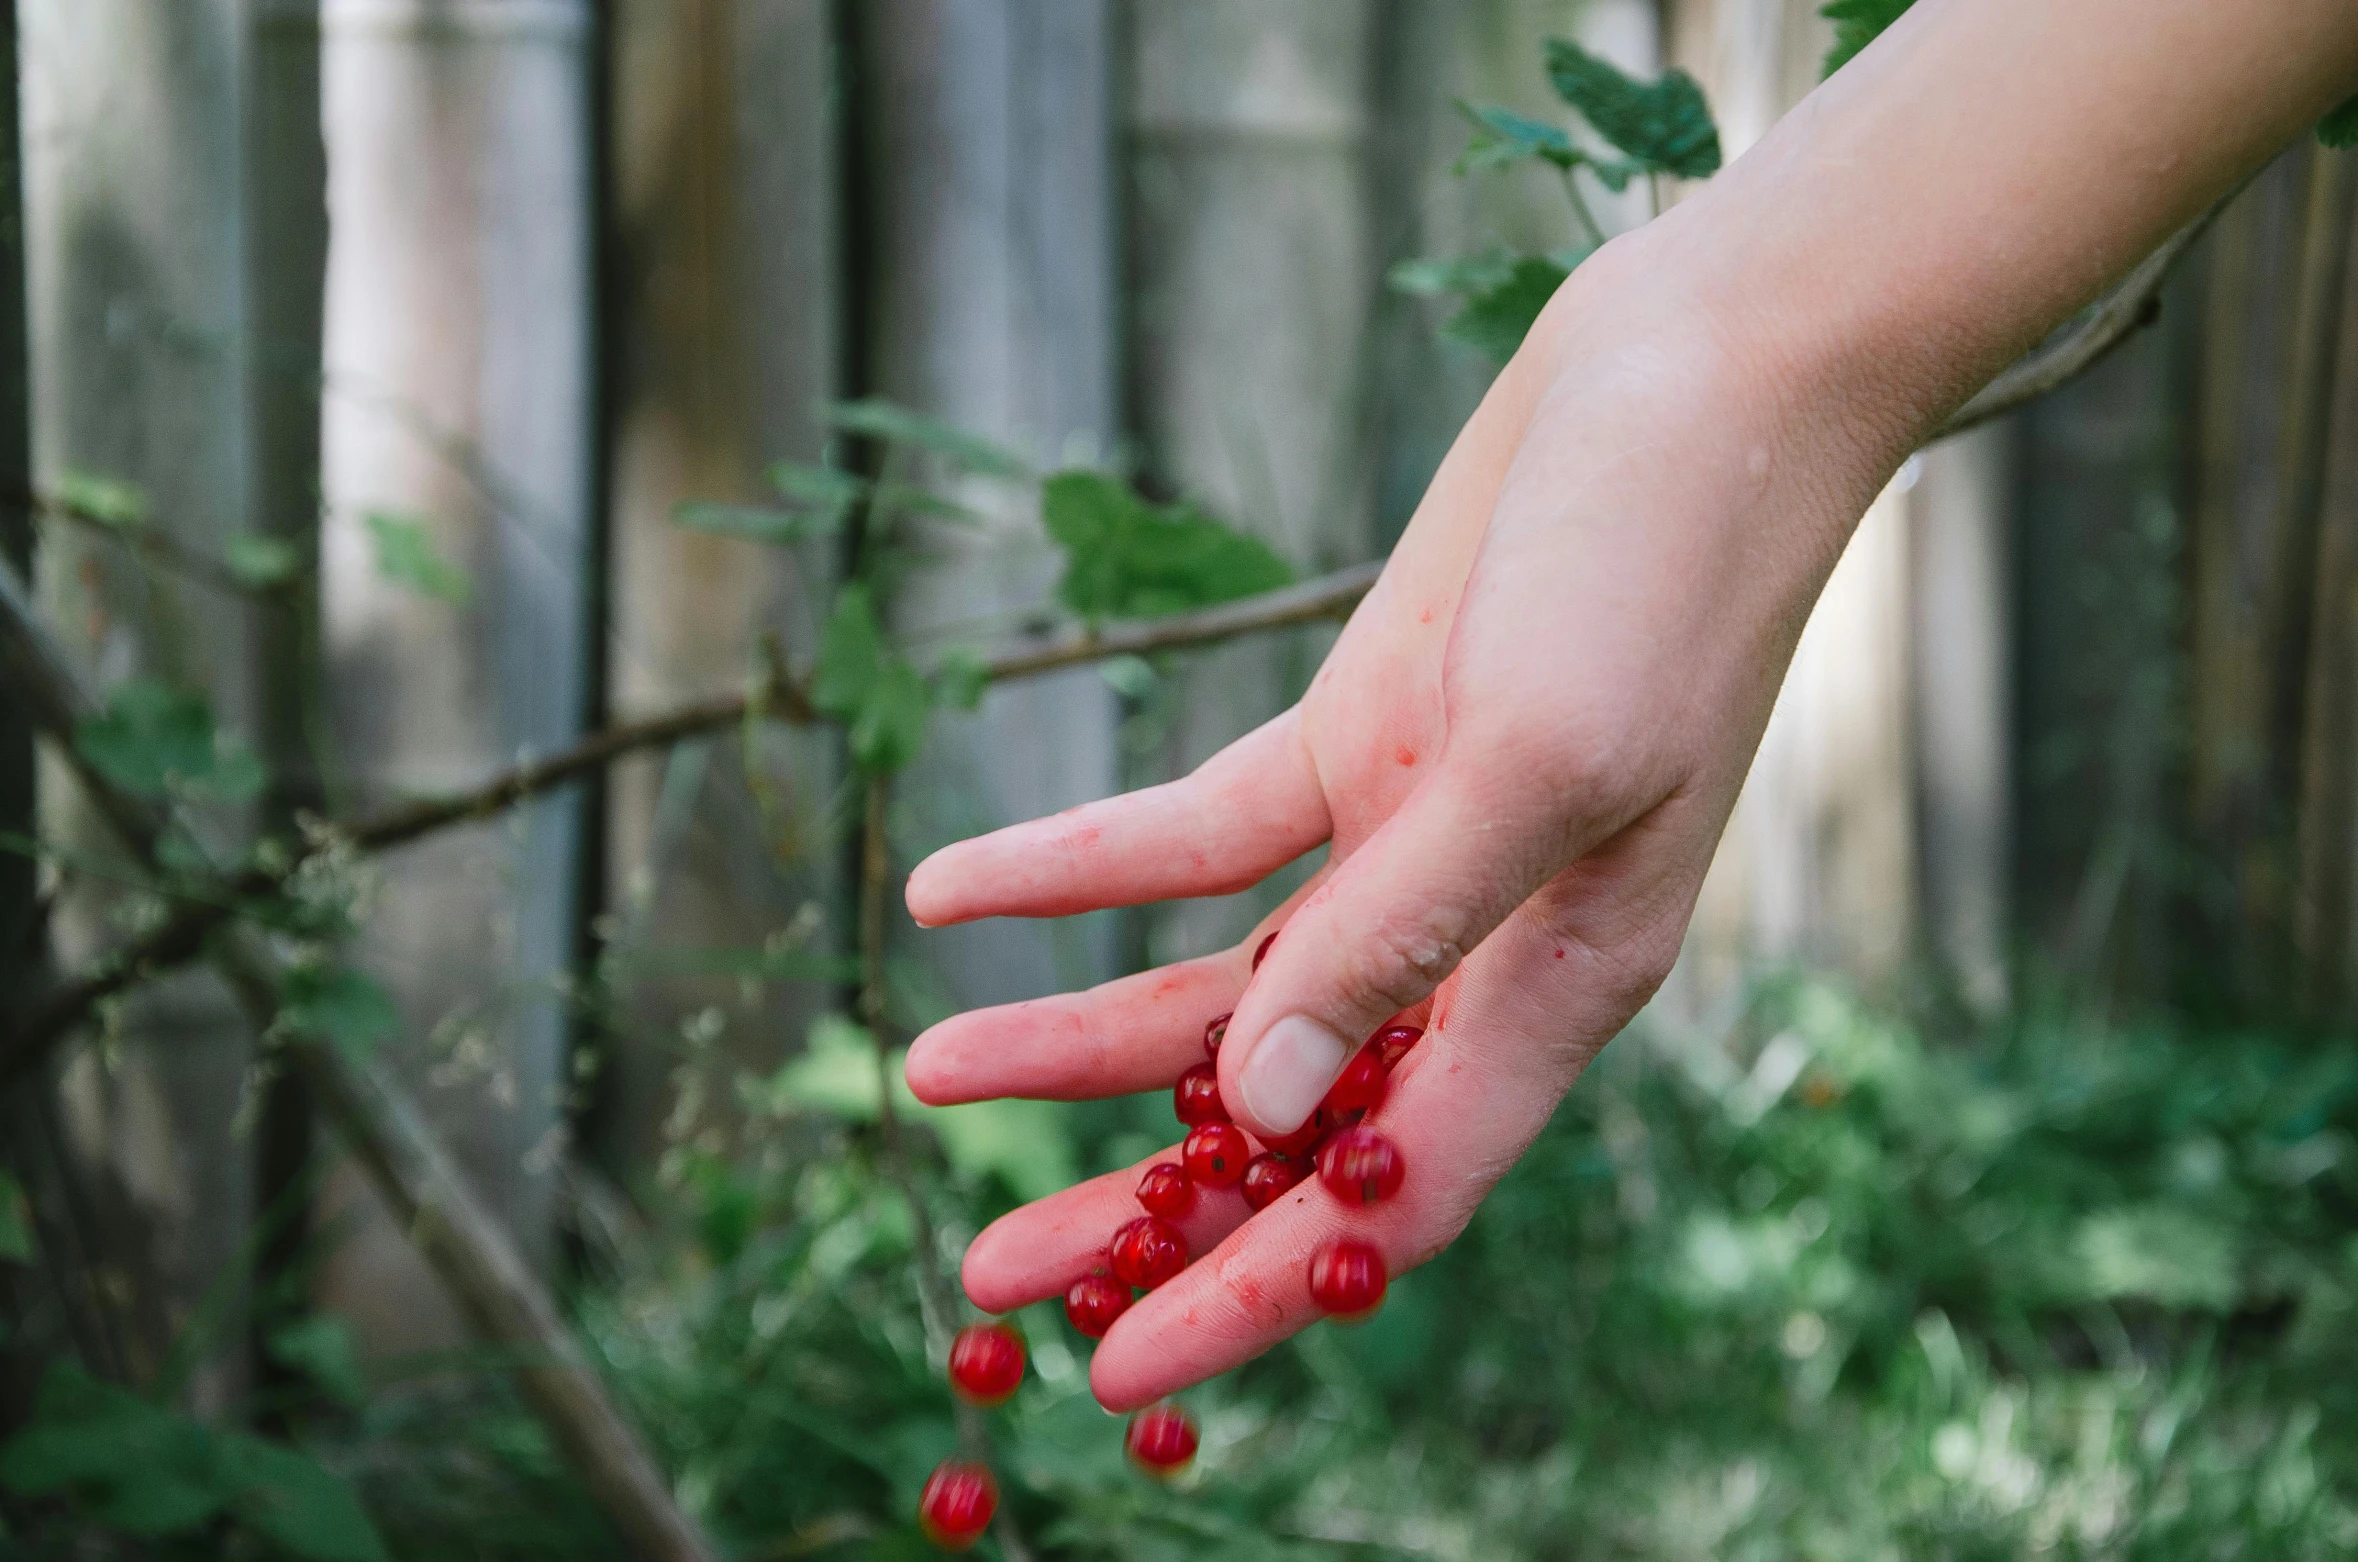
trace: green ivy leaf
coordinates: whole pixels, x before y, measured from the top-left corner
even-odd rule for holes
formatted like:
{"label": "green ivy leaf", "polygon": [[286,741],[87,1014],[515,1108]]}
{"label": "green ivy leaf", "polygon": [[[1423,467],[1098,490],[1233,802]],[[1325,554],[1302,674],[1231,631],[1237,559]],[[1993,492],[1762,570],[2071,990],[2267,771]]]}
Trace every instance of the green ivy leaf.
{"label": "green ivy leaf", "polygon": [[1458,174],[1510,165],[1529,159],[1542,160],[1568,171],[1586,159],[1563,128],[1495,106],[1477,105],[1458,98],[1455,106],[1474,127],[1474,135],[1453,166]]}
{"label": "green ivy leaf", "polygon": [[1045,485],[1043,512],[1046,529],[1067,555],[1067,568],[1056,590],[1067,607],[1089,620],[1155,617],[1248,596],[1290,583],[1295,576],[1283,558],[1258,539],[1224,525],[1184,501],[1166,506],[1151,505],[1118,480],[1100,473],[1072,469],[1052,476]]}
{"label": "green ivy leaf", "polygon": [[227,545],[224,562],[231,575],[242,584],[254,589],[265,589],[282,585],[294,578],[301,568],[301,556],[294,545],[283,539],[251,533],[242,533],[231,538]]}
{"label": "green ivy leaf", "polygon": [[231,737],[218,731],[210,704],[200,693],[179,690],[156,679],[133,679],[111,690],[104,711],[85,720],[77,730],[76,745],[85,758],[112,782],[137,796],[155,798],[178,794],[235,802],[255,796],[266,778],[258,761]]}
{"label": "green ivy leaf", "polygon": [[349,1327],[333,1314],[319,1313],[279,1326],[269,1333],[266,1344],[272,1358],[306,1376],[336,1403],[356,1410],[366,1403],[367,1388]]}
{"label": "green ivy leaf", "polygon": [[1559,95],[1588,121],[1602,137],[1643,169],[1699,179],[1716,172],[1722,163],[1719,137],[1701,89],[1692,77],[1674,68],[1653,82],[1639,82],[1569,39],[1548,40],[1547,63],[1550,79]]}
{"label": "green ivy leaf", "polygon": [[220,1438],[222,1464],[238,1485],[234,1511],[247,1526],[305,1562],[387,1562],[386,1548],[354,1492],[345,1482],[299,1450],[232,1433]]}
{"label": "green ivy leaf", "polygon": [[1569,275],[1569,268],[1548,257],[1525,257],[1517,261],[1504,280],[1474,295],[1460,312],[1444,327],[1443,334],[1502,363],[1512,356],[1551,297]]}
{"label": "green ivy leaf", "polygon": [[27,1201],[21,1185],[8,1173],[0,1171],[0,1261],[27,1262],[35,1255]]}
{"label": "green ivy leaf", "polygon": [[355,1061],[363,1060],[377,1047],[398,1032],[401,1014],[390,995],[371,978],[345,967],[320,963],[291,967],[281,981],[280,1022],[290,1029],[326,1040]]}
{"label": "green ivy leaf", "polygon": [[2322,144],[2331,149],[2347,149],[2358,147],[2358,96],[2354,96],[2327,115],[2317,128],[2317,135]]}
{"label": "green ivy leaf", "polygon": [[426,523],[418,518],[384,514],[369,514],[364,520],[374,542],[378,569],[386,578],[420,595],[456,606],[465,604],[472,596],[473,584],[467,573],[440,553]]}
{"label": "green ivy leaf", "polygon": [[878,397],[854,402],[830,404],[826,410],[828,422],[836,429],[885,441],[924,449],[967,471],[986,476],[1020,480],[1031,476],[1031,464],[1012,451],[968,432]]}
{"label": "green ivy leaf", "polygon": [[125,480],[76,470],[67,470],[56,481],[55,494],[59,503],[95,522],[122,530],[139,530],[147,524],[150,513],[149,500],[143,489]]}
{"label": "green ivy leaf", "polygon": [[990,669],[978,655],[962,649],[951,651],[940,660],[933,673],[933,691],[936,702],[944,707],[970,711],[977,709],[990,680]]}

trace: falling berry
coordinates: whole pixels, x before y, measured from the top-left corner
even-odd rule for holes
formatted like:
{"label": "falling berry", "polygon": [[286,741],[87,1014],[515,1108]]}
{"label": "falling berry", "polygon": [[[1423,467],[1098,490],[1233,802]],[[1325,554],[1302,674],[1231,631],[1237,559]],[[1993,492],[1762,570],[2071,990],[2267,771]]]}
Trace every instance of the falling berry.
{"label": "falling berry", "polygon": [[950,1383],[962,1399],[981,1408],[992,1408],[1009,1400],[1021,1384],[1026,1364],[1026,1348],[1022,1337],[1005,1324],[995,1322],[970,1325],[960,1330],[953,1343],[948,1364]]}
{"label": "falling berry", "polygon": [[1321,1107],[1337,1125],[1354,1124],[1383,1101],[1388,1081],[1388,1072],[1378,1041],[1371,1039],[1352,1057],[1325,1096]]}
{"label": "falling berry", "polygon": [[1193,1066],[1181,1075],[1174,1087],[1174,1109],[1179,1121],[1190,1126],[1212,1122],[1227,1122],[1231,1120],[1220,1094],[1216,1071],[1213,1065],[1207,1063]]}
{"label": "falling berry", "polygon": [[1207,1057],[1216,1061],[1222,1043],[1232,1014],[1224,1013],[1207,1023],[1204,1038],[1204,1046]]}
{"label": "falling berry", "polygon": [[1183,1143],[1182,1154],[1187,1175],[1197,1183],[1214,1188],[1234,1187],[1241,1179],[1252,1153],[1249,1141],[1242,1130],[1229,1123],[1206,1123],[1192,1129]]}
{"label": "falling berry", "polygon": [[1264,1138],[1263,1144],[1271,1153],[1288,1159],[1305,1160],[1311,1158],[1320,1142],[1331,1132],[1336,1124],[1322,1105],[1296,1129],[1289,1133]]}
{"label": "falling berry", "polygon": [[1093,1273],[1077,1281],[1067,1292],[1065,1306],[1067,1318],[1076,1331],[1089,1338],[1101,1339],[1133,1301],[1131,1287],[1105,1274]]}
{"label": "falling berry", "polygon": [[1256,973],[1278,936],[1278,931],[1273,930],[1258,945],[1252,957],[1251,970]]}
{"label": "falling berry", "polygon": [[1384,1068],[1389,1071],[1417,1044],[1423,1033],[1420,1028],[1395,1022],[1386,1026],[1377,1033],[1371,1044],[1377,1048]]}
{"label": "falling berry", "polygon": [[1406,1172],[1403,1158],[1390,1140],[1374,1128],[1363,1124],[1342,1130],[1321,1147],[1318,1159],[1319,1175],[1325,1186],[1346,1204],[1374,1204],[1390,1198],[1398,1192]]}
{"label": "falling berry", "polygon": [[1152,1290],[1177,1275],[1187,1265],[1188,1253],[1184,1236],[1167,1221],[1155,1216],[1143,1216],[1126,1223],[1115,1234],[1109,1247],[1109,1259],[1115,1278],[1142,1289]]}
{"label": "falling berry", "polygon": [[1000,1499],[996,1481],[989,1469],[982,1464],[959,1460],[944,1460],[929,1477],[919,1499],[919,1523],[926,1536],[935,1546],[951,1551],[964,1551],[987,1530]]}
{"label": "falling berry", "polygon": [[1382,1254],[1373,1245],[1358,1239],[1338,1238],[1322,1246],[1311,1258],[1308,1277],[1311,1295],[1318,1308],[1342,1322],[1356,1322],[1372,1315],[1381,1305],[1389,1281]]}
{"label": "falling berry", "polygon": [[1138,1413],[1131,1418],[1126,1437],[1126,1450],[1131,1461],[1148,1474],[1165,1481],[1176,1476],[1193,1460],[1199,1446],[1199,1433],[1193,1418],[1180,1407],[1163,1401]]}
{"label": "falling berry", "polygon": [[1186,1167],[1180,1163],[1161,1162],[1146,1170],[1137,1189],[1138,1202],[1149,1214],[1175,1220],[1184,1216],[1194,1205],[1196,1196],[1194,1183]]}
{"label": "falling berry", "polygon": [[1302,1181],[1307,1172],[1297,1163],[1271,1154],[1261,1154],[1248,1161],[1240,1187],[1247,1204],[1254,1210],[1265,1208]]}

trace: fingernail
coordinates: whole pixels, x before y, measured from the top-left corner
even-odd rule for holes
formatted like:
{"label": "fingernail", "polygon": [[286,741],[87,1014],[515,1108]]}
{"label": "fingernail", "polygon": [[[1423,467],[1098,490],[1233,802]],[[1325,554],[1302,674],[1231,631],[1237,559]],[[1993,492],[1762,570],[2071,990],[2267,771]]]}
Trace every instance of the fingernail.
{"label": "fingernail", "polygon": [[1239,1089],[1246,1115],[1276,1133],[1289,1132],[1306,1121],[1342,1069],[1350,1053],[1346,1042],[1307,1016],[1295,1015],[1280,1019],[1263,1034],[1239,1074]]}

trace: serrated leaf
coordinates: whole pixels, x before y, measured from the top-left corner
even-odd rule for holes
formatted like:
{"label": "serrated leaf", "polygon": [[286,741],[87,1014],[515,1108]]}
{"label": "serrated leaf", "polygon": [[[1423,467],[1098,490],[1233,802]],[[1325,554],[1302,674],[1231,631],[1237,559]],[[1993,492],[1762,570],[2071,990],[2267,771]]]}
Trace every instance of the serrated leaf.
{"label": "serrated leaf", "polygon": [[367,1388],[349,1327],[333,1314],[319,1313],[272,1329],[266,1343],[272,1358],[306,1376],[335,1402],[356,1410],[366,1403]]}
{"label": "serrated leaf", "polygon": [[300,1450],[233,1433],[221,1439],[222,1462],[239,1486],[233,1510],[246,1525],[304,1562],[386,1562],[387,1554],[381,1538],[349,1485]]}
{"label": "serrated leaf", "polygon": [[225,566],[233,577],[246,586],[261,589],[283,585],[297,575],[301,566],[301,555],[293,545],[283,539],[243,532],[228,541],[224,558]]}
{"label": "serrated leaf", "polygon": [[1290,583],[1295,576],[1286,561],[1260,540],[1226,526],[1184,501],[1166,506],[1151,505],[1118,480],[1101,473],[1074,470],[1057,473],[1045,484],[1043,510],[1045,528],[1067,555],[1067,568],[1057,588],[1059,599],[1087,620],[1150,618],[1248,596]]}
{"label": "serrated leaf", "polygon": [[849,745],[853,758],[866,771],[890,774],[906,767],[922,750],[931,701],[923,678],[905,658],[896,655],[885,658],[849,730]]}
{"label": "serrated leaf", "polygon": [[2322,120],[2317,128],[2318,140],[2327,147],[2334,149],[2350,149],[2358,146],[2358,97],[2354,97],[2339,106]]}
{"label": "serrated leaf", "polygon": [[1571,40],[1558,38],[1547,41],[1547,67],[1554,89],[1611,145],[1645,169],[1690,178],[1708,177],[1722,165],[1719,137],[1700,86],[1685,72],[1673,69],[1651,83],[1638,81]]}
{"label": "serrated leaf", "polygon": [[1569,275],[1569,269],[1548,257],[1525,257],[1518,260],[1505,280],[1473,296],[1462,310],[1443,328],[1443,334],[1502,363],[1513,356],[1548,301]]}
{"label": "serrated leaf", "polygon": [[1458,98],[1455,107],[1473,125],[1473,136],[1453,167],[1459,173],[1505,166],[1536,158],[1568,171],[1585,159],[1562,128],[1497,106],[1477,105]]}
{"label": "serrated leaf", "polygon": [[967,650],[953,650],[943,657],[934,670],[933,689],[935,701],[944,707],[970,711],[977,709],[990,680],[990,668],[980,657]]}
{"label": "serrated leaf", "polygon": [[674,524],[682,527],[774,546],[789,546],[840,531],[843,518],[841,511],[816,511],[796,512],[745,505],[697,501],[678,504],[671,513]]}
{"label": "serrated leaf", "polygon": [[831,404],[825,411],[830,425],[839,430],[924,449],[967,471],[987,476],[1019,480],[1031,476],[1031,465],[1020,456],[986,439],[878,397],[855,402]]}
{"label": "serrated leaf", "polygon": [[440,552],[425,521],[414,517],[375,513],[364,518],[373,541],[378,571],[387,579],[427,598],[463,606],[472,596],[473,582],[466,572]]}
{"label": "serrated leaf", "polygon": [[1913,0],[1827,0],[1818,13],[1834,24],[1834,40],[1822,65],[1822,75],[1829,76],[1861,51],[1907,11]]}
{"label": "serrated leaf", "polygon": [[364,1059],[377,1047],[398,1032],[401,1014],[390,995],[371,978],[345,967],[325,963],[291,967],[281,982],[280,1021],[290,1029],[326,1040],[355,1061]]}
{"label": "serrated leaf", "polygon": [[8,1173],[0,1171],[0,1261],[27,1262],[34,1256],[33,1237],[27,1201],[21,1185]]}
{"label": "serrated leaf", "polygon": [[154,799],[176,794],[239,802],[256,794],[266,777],[258,761],[231,737],[218,731],[210,704],[203,695],[151,679],[132,679],[111,690],[104,711],[83,721],[76,732],[76,747],[91,764],[115,784],[136,795]]}
{"label": "serrated leaf", "polygon": [[1484,291],[1510,278],[1518,257],[1504,248],[1495,246],[1481,254],[1450,258],[1413,259],[1396,264],[1388,274],[1389,285],[1397,291],[1417,296],[1434,296]]}
{"label": "serrated leaf", "polygon": [[78,470],[68,470],[59,476],[54,489],[57,502],[93,521],[123,530],[136,530],[145,527],[150,515],[149,499],[142,488],[125,480]]}

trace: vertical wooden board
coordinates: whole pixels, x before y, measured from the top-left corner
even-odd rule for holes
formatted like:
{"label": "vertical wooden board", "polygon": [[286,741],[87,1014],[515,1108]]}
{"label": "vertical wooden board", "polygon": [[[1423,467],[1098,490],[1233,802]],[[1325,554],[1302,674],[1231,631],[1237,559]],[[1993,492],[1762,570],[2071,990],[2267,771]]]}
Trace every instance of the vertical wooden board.
{"label": "vertical wooden board", "polygon": [[[136,0],[31,0],[23,6],[27,252],[35,405],[34,468],[49,485],[78,470],[135,482],[154,498],[154,524],[188,547],[217,556],[246,513],[249,430],[245,394],[249,354],[240,150],[241,10],[229,0],[157,6]],[[114,1212],[102,1239],[122,1244],[134,1268],[152,1257],[165,1305],[140,1341],[149,1366],[244,1240],[250,1198],[247,1159],[231,1133],[243,1096],[248,1035],[214,982],[198,974],[155,986],[124,1010],[122,1065],[106,1070],[85,1052],[64,1082],[66,1138],[87,1163],[100,1203]],[[43,551],[43,598],[106,682],[147,674],[206,691],[229,724],[252,731],[247,616],[235,600],[142,570],[112,546],[60,533]],[[79,963],[112,942],[123,897],[86,877],[61,904],[56,930],[61,959]],[[108,853],[106,834],[54,774],[45,779],[43,831],[79,850]],[[234,1371],[205,1371],[192,1388],[199,1403],[219,1406],[236,1390]]]}
{"label": "vertical wooden board", "polygon": [[[612,9],[609,278],[604,351],[611,420],[608,688],[619,720],[740,683],[765,633],[807,662],[831,573],[824,546],[794,554],[676,526],[673,508],[686,500],[762,502],[771,461],[816,459],[824,440],[817,407],[833,390],[836,344],[829,16],[823,0],[628,0]],[[750,787],[746,743],[736,734],[621,767],[608,805],[608,910],[603,938],[619,1023],[602,1040],[591,1122],[597,1159],[626,1179],[654,1164],[666,1142],[728,1118],[736,1069],[773,1070],[824,993],[711,972],[758,954],[824,892],[832,870],[825,738],[766,731],[754,741]],[[694,1099],[682,1117],[674,1072],[686,1066]]]}
{"label": "vertical wooden board", "polygon": [[[879,0],[863,34],[869,213],[862,248],[876,260],[868,291],[864,388],[1010,444],[1043,465],[1108,459],[1116,437],[1116,342],[1110,52],[1114,25],[1109,0]],[[899,784],[893,834],[903,858],[1004,822],[1045,814],[1114,790],[1114,696],[1092,669],[991,690],[978,714],[937,716],[926,756]],[[897,631],[935,644],[984,633],[1030,613],[1049,595],[1061,564],[1039,528],[1032,496],[979,485],[967,497],[991,517],[983,528],[939,527],[933,560],[914,572],[893,607]],[[900,1019],[1082,985],[1111,971],[1113,926],[1103,918],[1052,924],[993,923],[926,934],[903,946],[921,955],[928,973]]]}
{"label": "vertical wooden board", "polygon": [[[553,749],[578,729],[584,694],[590,453],[587,0],[332,0],[323,7],[323,81],[333,223],[326,311],[324,588],[333,722],[349,794],[376,799],[462,786],[526,753]],[[399,1067],[527,1252],[546,1256],[566,1021],[557,987],[572,949],[577,801],[561,797],[488,825],[451,832],[385,860],[358,954],[395,992],[407,1025]],[[378,1350],[447,1344],[459,1337],[457,1322],[399,1233],[373,1215],[333,1256],[324,1284]],[[371,514],[416,524],[471,583],[465,597],[423,589],[383,566]]]}

